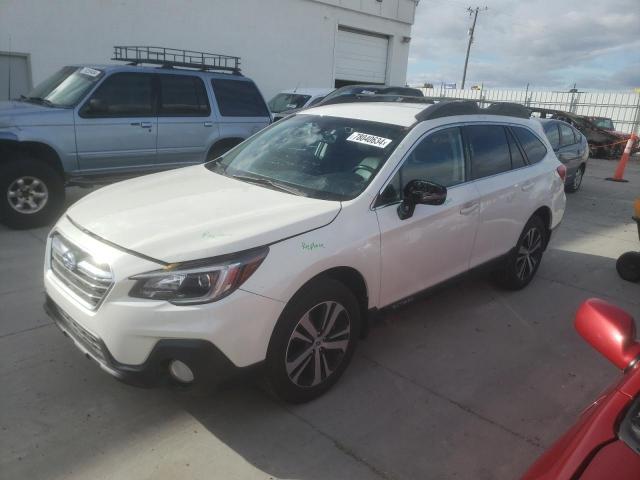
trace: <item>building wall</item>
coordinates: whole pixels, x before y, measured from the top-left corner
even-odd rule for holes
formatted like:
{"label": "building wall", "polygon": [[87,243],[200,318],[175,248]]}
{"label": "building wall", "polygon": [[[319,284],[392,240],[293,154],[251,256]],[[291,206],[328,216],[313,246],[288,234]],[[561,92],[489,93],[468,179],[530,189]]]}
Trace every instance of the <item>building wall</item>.
{"label": "building wall", "polygon": [[334,47],[338,25],[390,36],[387,84],[405,84],[409,43],[403,43],[402,38],[410,36],[415,4],[413,0],[263,0],[59,0],[0,0],[0,51],[14,51],[29,55],[34,85],[64,65],[78,63],[109,63],[114,45],[152,45],[228,54],[242,57],[242,73],[254,79],[267,99],[280,90],[297,86],[316,87],[332,87],[334,80]]}

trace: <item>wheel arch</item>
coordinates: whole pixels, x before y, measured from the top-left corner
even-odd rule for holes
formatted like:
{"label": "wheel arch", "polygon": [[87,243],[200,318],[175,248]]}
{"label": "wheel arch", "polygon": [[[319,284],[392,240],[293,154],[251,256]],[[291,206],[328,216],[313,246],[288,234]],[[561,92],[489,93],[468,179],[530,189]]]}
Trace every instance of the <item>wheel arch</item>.
{"label": "wheel arch", "polygon": [[46,143],[34,141],[19,141],[0,139],[0,161],[8,161],[14,155],[25,153],[30,155],[37,159],[45,162],[51,166],[62,176],[64,176],[64,168],[60,156],[55,149]]}
{"label": "wheel arch", "polygon": [[541,206],[532,214],[530,218],[537,216],[542,220],[545,226],[546,231],[544,248],[546,249],[550,239],[551,233],[552,217],[552,213],[551,209],[547,206]]}

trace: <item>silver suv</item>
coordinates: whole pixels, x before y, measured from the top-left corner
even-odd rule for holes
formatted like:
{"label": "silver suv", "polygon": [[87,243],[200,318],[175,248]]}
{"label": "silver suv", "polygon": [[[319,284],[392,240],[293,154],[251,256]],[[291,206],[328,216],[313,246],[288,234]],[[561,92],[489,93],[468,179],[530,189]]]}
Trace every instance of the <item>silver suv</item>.
{"label": "silver suv", "polygon": [[[131,176],[200,163],[217,157],[270,123],[270,114],[261,93],[251,80],[239,74],[237,58],[223,56],[236,61],[232,67],[196,64],[200,69],[178,68],[192,66],[188,59],[180,62],[162,61],[159,67],[131,65],[84,65],[64,67],[18,100],[0,103],[0,221],[14,228],[29,228],[45,224],[57,216],[64,201],[65,185],[92,185]],[[231,70],[225,74],[214,70]]]}

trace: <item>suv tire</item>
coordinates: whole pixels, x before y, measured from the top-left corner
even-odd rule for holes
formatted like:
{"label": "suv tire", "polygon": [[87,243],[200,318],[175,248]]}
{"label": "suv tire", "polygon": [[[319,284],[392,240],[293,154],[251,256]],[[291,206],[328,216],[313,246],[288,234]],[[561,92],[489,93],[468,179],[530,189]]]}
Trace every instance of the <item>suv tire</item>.
{"label": "suv tire", "polygon": [[286,401],[294,403],[303,403],[319,397],[336,383],[350,362],[360,334],[361,314],[357,299],[349,289],[341,283],[328,277],[321,277],[308,284],[292,298],[285,308],[276,325],[269,344],[266,361],[266,378],[269,386],[276,395]]}
{"label": "suv tire", "polygon": [[65,195],[64,182],[62,176],[49,165],[30,156],[23,156],[0,164],[0,221],[11,228],[20,229],[32,228],[48,224],[57,217],[64,203]]}
{"label": "suv tire", "polygon": [[543,253],[547,239],[547,230],[543,221],[537,214],[529,219],[522,232],[515,247],[510,251],[501,267],[496,273],[496,280],[499,285],[506,289],[513,290],[519,290],[525,287],[530,283],[538,269],[541,262]]}

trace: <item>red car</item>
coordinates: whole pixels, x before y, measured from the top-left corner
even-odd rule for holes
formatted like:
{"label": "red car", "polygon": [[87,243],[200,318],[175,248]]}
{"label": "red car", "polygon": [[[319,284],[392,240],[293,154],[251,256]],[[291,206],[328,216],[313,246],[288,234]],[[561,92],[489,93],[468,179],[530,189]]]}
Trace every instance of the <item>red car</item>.
{"label": "red car", "polygon": [[587,342],[623,371],[623,376],[583,413],[577,423],[568,431],[546,452],[536,461],[524,476],[522,480],[603,480],[607,479],[624,480],[640,480],[640,342],[636,341],[635,323],[632,317],[621,309],[602,300],[593,298],[583,302],[576,315],[575,327]]}

